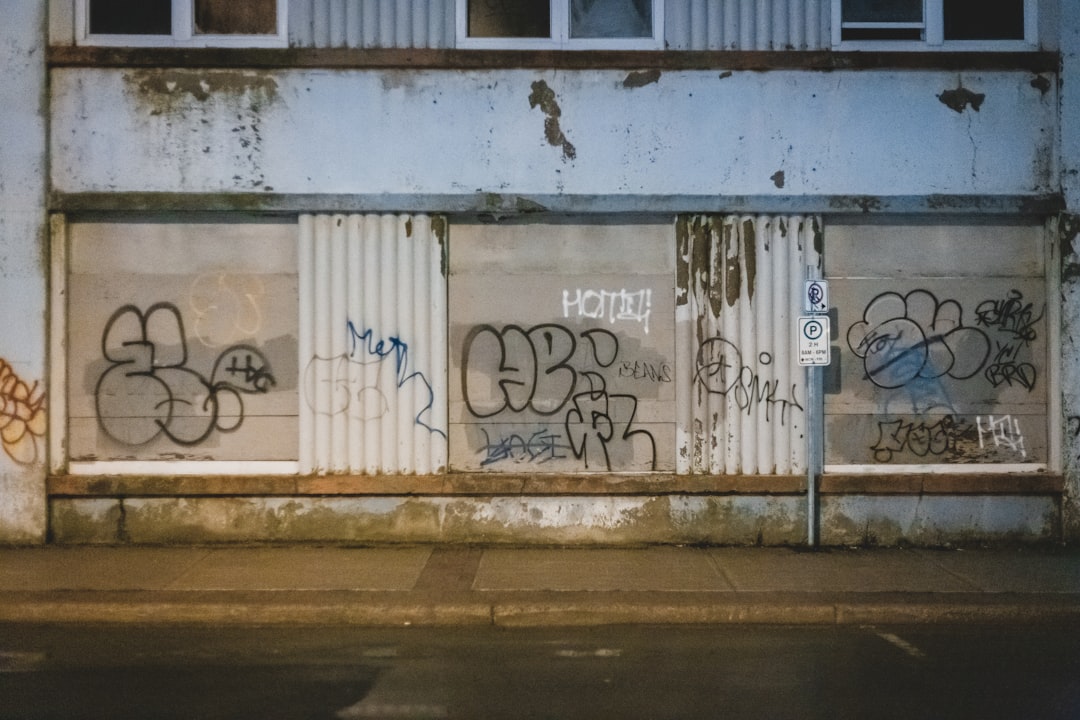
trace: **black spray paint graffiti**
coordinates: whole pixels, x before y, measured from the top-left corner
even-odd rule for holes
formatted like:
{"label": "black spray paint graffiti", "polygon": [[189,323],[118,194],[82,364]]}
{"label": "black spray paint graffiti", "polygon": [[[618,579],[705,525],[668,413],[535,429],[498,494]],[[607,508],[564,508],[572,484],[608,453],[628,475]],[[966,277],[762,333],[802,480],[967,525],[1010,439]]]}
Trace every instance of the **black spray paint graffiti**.
{"label": "black spray paint graffiti", "polygon": [[885,292],[874,298],[864,310],[863,320],[852,325],[847,332],[847,343],[854,354],[863,360],[867,379],[880,388],[893,389],[949,376],[956,379],[970,379],[982,369],[990,353],[990,341],[981,329],[962,325],[962,306],[955,300],[940,302],[930,291],[916,290],[904,296],[894,292]]}
{"label": "black spray paint graffiti", "polygon": [[480,429],[485,439],[484,444],[479,450],[485,457],[480,463],[482,467],[505,461],[521,464],[533,463],[540,464],[567,457],[563,452],[573,448],[561,442],[561,435],[550,431],[546,426],[526,435],[510,433],[493,440],[485,428]]}
{"label": "black spray paint graffiti", "polygon": [[275,384],[268,361],[256,347],[236,344],[222,352],[214,362],[209,379],[187,366],[187,340],[180,311],[174,304],[162,302],[150,306],[145,313],[133,304],[118,308],[106,324],[102,339],[102,353],[111,364],[100,377],[95,389],[95,406],[100,427],[113,440],[128,445],[143,445],[162,435],[179,445],[192,446],[204,442],[214,431],[233,432],[241,426],[244,416],[242,395],[267,393]]}
{"label": "black spray paint graffiti", "polygon": [[[655,440],[649,431],[632,428],[638,401],[634,395],[609,393],[601,371],[616,364],[620,344],[615,334],[603,329],[589,329],[575,335],[569,328],[555,324],[542,324],[527,329],[511,324],[500,329],[490,325],[472,327],[464,343],[461,370],[461,380],[466,409],[476,418],[490,418],[500,414],[531,412],[546,418],[564,412],[564,425],[573,455],[588,467],[601,464],[610,471],[612,454],[618,452],[638,460],[643,457],[651,470],[656,468]],[[470,386],[470,376],[475,382],[482,377],[486,388],[496,388],[492,394]],[[585,358],[574,360],[580,347],[585,348]],[[589,389],[578,392],[584,382]]]}
{"label": "black spray paint graffiti", "polygon": [[1013,288],[1006,298],[998,300],[988,299],[978,305],[975,312],[977,325],[995,330],[1002,340],[995,340],[994,356],[984,372],[984,376],[994,387],[1018,385],[1030,391],[1034,389],[1038,373],[1032,363],[1023,361],[1020,356],[1037,338],[1036,324],[1044,318],[1045,306],[1036,314],[1033,303],[1025,302],[1021,292]]}
{"label": "black spray paint graffiti", "polygon": [[972,427],[965,422],[956,420],[952,415],[946,415],[936,422],[930,424],[920,421],[909,421],[900,419],[878,422],[879,437],[876,443],[871,446],[876,461],[883,463],[891,462],[895,454],[907,452],[921,458],[929,456],[940,456],[957,453],[959,439],[972,434]]}
{"label": "black spray paint graffiti", "polygon": [[[409,345],[398,337],[379,338],[370,327],[361,331],[352,321],[347,321],[346,331],[350,348],[348,354],[327,358],[315,356],[307,365],[304,379],[305,397],[312,411],[333,416],[344,413],[364,421],[375,420],[395,413],[395,404],[400,402],[405,388],[413,389],[412,407],[400,410],[413,414],[415,424],[445,439],[447,434],[436,426],[430,417],[435,401],[433,387],[422,371],[410,369]],[[319,382],[327,384],[329,397],[320,400]]]}
{"label": "black spray paint graffiti", "polygon": [[[699,347],[696,360],[695,381],[708,392],[732,399],[740,411],[750,415],[758,408],[764,408],[766,421],[771,421],[776,413],[781,424],[785,425],[794,409],[801,412],[803,408],[796,398],[796,385],[792,384],[788,398],[777,397],[779,388],[776,380],[762,380],[761,374],[743,363],[741,352],[735,344],[721,337],[714,337],[706,340]],[[767,367],[773,364],[772,354],[763,351],[758,358],[758,367]]]}

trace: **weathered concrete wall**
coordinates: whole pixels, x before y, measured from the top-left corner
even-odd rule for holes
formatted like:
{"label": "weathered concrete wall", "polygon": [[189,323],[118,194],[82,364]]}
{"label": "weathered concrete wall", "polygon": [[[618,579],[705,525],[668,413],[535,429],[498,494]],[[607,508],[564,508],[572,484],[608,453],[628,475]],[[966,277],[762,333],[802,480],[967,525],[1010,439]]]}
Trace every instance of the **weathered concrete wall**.
{"label": "weathered concrete wall", "polygon": [[1061,246],[1062,346],[1061,350],[1063,405],[1065,419],[1064,464],[1067,481],[1067,492],[1063,511],[1065,537],[1074,542],[1080,541],[1080,245],[1077,241],[1080,236],[1080,88],[1075,87],[1080,79],[1080,4],[1062,0],[1061,44],[1063,85],[1060,114],[1061,160],[1062,169],[1061,182],[1069,215],[1061,219]]}
{"label": "weathered concrete wall", "polygon": [[620,71],[289,71],[55,68],[52,72],[52,180],[61,192],[251,192],[380,195],[575,194],[606,196],[826,195],[1039,194],[1057,188],[1054,136],[1057,89],[1025,72],[862,71],[858,72],[669,72],[642,86]]}
{"label": "weathered concrete wall", "polygon": [[46,146],[44,39],[45,29],[44,2],[5,3],[0,31],[0,113],[0,445],[0,542],[34,542],[44,539],[46,523],[44,481],[46,466],[46,316],[47,220],[45,212]]}
{"label": "weathered concrete wall", "polygon": [[[51,513],[52,534],[59,543],[85,543],[272,542],[445,542],[535,544],[701,543],[743,545],[798,545],[806,542],[805,499],[799,496],[669,496],[457,497],[357,497],[60,499],[53,502]],[[1053,499],[1036,497],[852,497],[827,497],[822,504],[821,541],[824,545],[892,545],[906,543],[931,546],[977,542],[1034,542],[1056,540],[1058,514]]]}

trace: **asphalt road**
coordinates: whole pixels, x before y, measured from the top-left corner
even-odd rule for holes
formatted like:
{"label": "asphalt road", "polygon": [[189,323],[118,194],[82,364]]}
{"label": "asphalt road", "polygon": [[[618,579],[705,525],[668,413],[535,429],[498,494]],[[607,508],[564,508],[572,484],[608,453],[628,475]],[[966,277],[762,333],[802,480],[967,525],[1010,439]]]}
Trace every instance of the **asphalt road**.
{"label": "asphalt road", "polygon": [[0,718],[106,718],[110,719],[269,718],[621,718],[1016,718],[1031,719],[1080,718],[1080,629],[1044,626],[762,627],[618,627],[512,630],[493,628],[403,629],[242,627],[64,626],[0,625]]}

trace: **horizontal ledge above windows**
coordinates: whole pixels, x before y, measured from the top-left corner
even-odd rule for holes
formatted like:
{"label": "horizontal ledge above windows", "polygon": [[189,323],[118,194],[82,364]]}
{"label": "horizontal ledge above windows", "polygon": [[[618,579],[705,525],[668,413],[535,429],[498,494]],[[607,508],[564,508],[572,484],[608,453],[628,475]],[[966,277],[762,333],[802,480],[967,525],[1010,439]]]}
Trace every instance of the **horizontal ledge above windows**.
{"label": "horizontal ledge above windows", "polygon": [[496,69],[519,68],[556,69],[620,69],[761,71],[766,70],[815,70],[822,71],[892,69],[909,70],[991,70],[1057,73],[1061,59],[1057,52],[891,52],[777,51],[606,51],[510,50],[302,48],[275,49],[199,48],[127,48],[71,46],[51,46],[47,52],[47,64],[52,67],[202,67],[364,69],[392,68],[409,69]]}
{"label": "horizontal ledge above windows", "polygon": [[366,194],[300,194],[241,192],[185,193],[155,192],[118,192],[52,193],[49,210],[66,213],[121,212],[233,212],[287,214],[307,213],[410,212],[472,215],[496,218],[545,214],[584,214],[597,213],[638,215],[710,212],[743,213],[854,215],[892,214],[1049,216],[1066,210],[1061,194],[1013,195],[937,195],[913,196],[849,195],[579,195],[490,193],[482,192],[471,194],[370,195]]}
{"label": "horizontal ledge above windows", "polygon": [[[683,475],[653,474],[521,475],[474,473],[454,473],[443,475],[417,476],[391,475],[265,476],[108,476],[58,475],[47,478],[47,493],[52,497],[319,496],[589,496],[740,495],[800,495],[806,492],[806,478],[802,475]],[[1044,473],[1010,474],[972,472],[968,474],[826,475],[819,480],[819,493],[835,495],[1061,495],[1064,490],[1064,476]]]}

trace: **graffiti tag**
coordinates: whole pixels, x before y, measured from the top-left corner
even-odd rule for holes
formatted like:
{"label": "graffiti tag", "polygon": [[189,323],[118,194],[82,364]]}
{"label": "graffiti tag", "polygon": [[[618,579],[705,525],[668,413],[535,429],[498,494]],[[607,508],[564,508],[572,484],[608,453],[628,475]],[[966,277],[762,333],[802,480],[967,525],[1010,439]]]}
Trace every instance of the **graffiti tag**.
{"label": "graffiti tag", "polygon": [[31,386],[18,377],[9,363],[0,358],[0,438],[5,454],[16,463],[26,465],[36,463],[42,456],[40,445],[45,434],[47,424],[44,388],[36,381]]}

